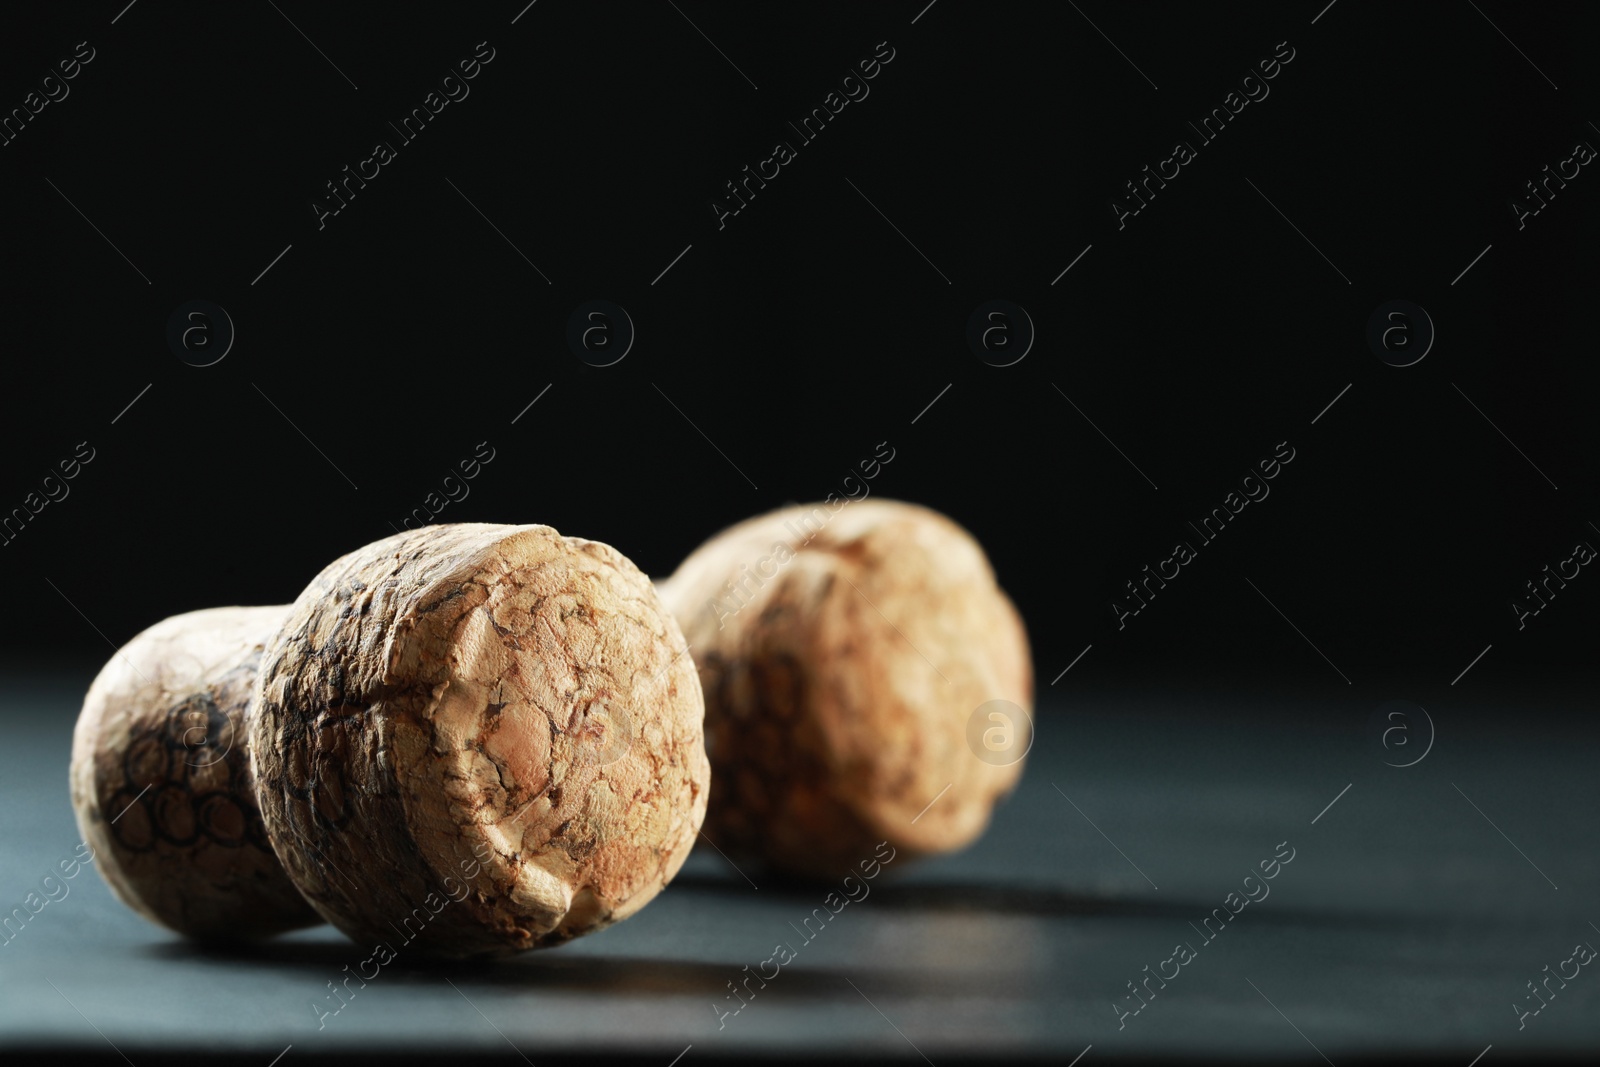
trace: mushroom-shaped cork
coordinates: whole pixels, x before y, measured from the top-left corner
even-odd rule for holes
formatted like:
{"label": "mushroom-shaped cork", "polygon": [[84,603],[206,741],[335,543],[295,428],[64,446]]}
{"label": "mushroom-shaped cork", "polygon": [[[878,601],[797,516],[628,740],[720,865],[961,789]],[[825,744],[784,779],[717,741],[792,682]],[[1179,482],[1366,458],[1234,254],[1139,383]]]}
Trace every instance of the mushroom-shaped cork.
{"label": "mushroom-shaped cork", "polygon": [[645,905],[679,871],[704,818],[708,789],[701,691],[680,631],[646,577],[616,549],[542,527],[451,523],[403,533],[355,551],[328,566],[301,594],[263,658],[252,721],[252,752],[267,831],[291,878],[319,913],[357,941],[457,958],[555,945],[623,919]]}
{"label": "mushroom-shaped cork", "polygon": [[953,521],[930,509],[893,501],[861,500],[795,506],[742,522],[706,541],[658,588],[683,629],[698,664],[706,702],[706,736],[715,782],[706,835],[728,854],[760,856],[776,869],[820,877],[851,868],[883,841],[912,856],[961,848],[983,832],[995,801],[1014,786],[1031,739],[1032,669],[1024,627],[976,541]]}

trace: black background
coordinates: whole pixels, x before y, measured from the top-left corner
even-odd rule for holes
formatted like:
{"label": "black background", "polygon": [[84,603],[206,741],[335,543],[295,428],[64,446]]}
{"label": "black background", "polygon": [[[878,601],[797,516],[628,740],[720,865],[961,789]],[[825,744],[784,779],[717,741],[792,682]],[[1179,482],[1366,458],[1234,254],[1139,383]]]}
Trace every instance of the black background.
{"label": "black background", "polygon": [[[0,643],[18,659],[94,661],[160,617],[209,605],[284,602],[333,557],[386,534],[484,440],[496,457],[438,519],[541,523],[613,544],[658,575],[722,526],[787,502],[821,499],[884,440],[896,453],[871,490],[945,510],[980,538],[1030,627],[1041,688],[1092,644],[1069,678],[1220,689],[1255,686],[1310,702],[1337,693],[1433,700],[1490,644],[1460,687],[1591,682],[1599,579],[1586,571],[1520,633],[1509,601],[1581,539],[1599,546],[1592,322],[1599,181],[1589,166],[1519,232],[1508,201],[1580,139],[1597,145],[1592,8],[1471,4],[1083,5],[875,4],[541,3],[463,6],[143,3],[15,10],[0,37],[5,109],[85,39],[97,56],[0,156],[7,300],[0,510],[20,506],[50,467],[87,439],[97,458],[0,553],[12,609],[0,616]],[[1109,604],[1283,440],[1296,460],[1123,631]],[[896,57],[797,159],[720,231],[710,202],[885,40]],[[1285,40],[1295,59],[1121,231],[1109,202]],[[1430,355],[1408,369],[1384,365],[1363,340],[1369,312],[1397,297],[1425,306],[1439,333]],[[965,345],[968,313],[993,297],[1022,304],[1038,329],[1033,351],[1015,367],[986,366]],[[190,298],[222,304],[238,329],[232,352],[214,367],[188,367],[166,347],[167,316]],[[594,297],[625,306],[639,337],[621,364],[587,367],[565,345],[568,314]],[[496,57],[412,144],[399,146],[389,129],[483,40]],[[398,157],[320,231],[310,203],[382,138]]]}

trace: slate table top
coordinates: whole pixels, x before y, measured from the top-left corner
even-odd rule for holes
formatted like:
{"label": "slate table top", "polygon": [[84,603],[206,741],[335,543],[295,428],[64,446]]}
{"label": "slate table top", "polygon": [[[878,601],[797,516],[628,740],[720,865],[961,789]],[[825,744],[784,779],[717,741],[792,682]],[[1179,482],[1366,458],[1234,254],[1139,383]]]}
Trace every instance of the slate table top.
{"label": "slate table top", "polygon": [[[1251,1060],[1326,1062],[1402,1057],[1451,1062],[1591,1058],[1600,1047],[1600,976],[1589,966],[1535,1003],[1527,984],[1573,968],[1575,944],[1600,945],[1596,740],[1575,699],[1507,710],[1488,701],[1439,723],[1429,755],[1411,767],[1388,767],[1361,724],[1370,710],[1356,702],[1303,715],[1263,697],[1082,691],[1042,699],[1037,740],[1021,785],[978,844],[957,855],[890,868],[808,942],[799,928],[833,886],[785,884],[751,865],[741,872],[701,848],[666,892],[633,919],[559,949],[490,965],[431,967],[396,959],[333,1016],[326,986],[370,954],[327,927],[300,932],[244,954],[201,949],[148,923],[117,902],[91,866],[0,946],[0,1054],[53,1063],[64,1053],[134,1064],[189,1058],[235,1062],[472,1057],[538,1063],[624,1058],[643,1063],[823,1059],[840,1062],[1154,1061]],[[71,729],[87,675],[11,675],[0,686],[0,902],[8,913],[79,843],[65,788]],[[785,942],[795,957],[735,1015],[727,988],[768,959]],[[1176,970],[1178,975],[1135,1001],[1128,983]],[[1264,861],[1292,853],[1270,882],[1244,881]],[[1207,941],[1201,924],[1219,907],[1238,914]]]}

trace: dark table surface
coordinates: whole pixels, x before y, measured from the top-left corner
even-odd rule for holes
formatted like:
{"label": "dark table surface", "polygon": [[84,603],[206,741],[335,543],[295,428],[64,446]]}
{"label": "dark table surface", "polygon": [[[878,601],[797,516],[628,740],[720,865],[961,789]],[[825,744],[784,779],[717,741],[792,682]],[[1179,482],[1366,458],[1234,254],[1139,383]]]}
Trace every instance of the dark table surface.
{"label": "dark table surface", "polygon": [[[282,938],[245,956],[202,950],[146,922],[116,901],[91,867],[0,948],[0,1052],[46,1060],[64,1050],[142,1065],[187,1054],[247,1062],[380,1055],[463,1053],[537,1063],[614,1055],[654,1062],[763,1057],[949,1062],[997,1059],[1238,1059],[1332,1061],[1407,1054],[1465,1064],[1492,1045],[1482,1063],[1595,1054],[1600,1037],[1600,968],[1585,967],[1538,1013],[1520,1021],[1513,1005],[1533,1006],[1526,984],[1563,965],[1580,941],[1600,946],[1596,739],[1577,700],[1487,701],[1435,715],[1436,744],[1411,768],[1370,743],[1369,707],[1355,700],[1298,714],[1288,702],[1153,690],[1147,695],[1079,690],[1039,708],[1039,736],[1022,783],[983,839],[960,855],[895,867],[808,943],[796,931],[830,887],[785,885],[752,866],[741,874],[701,848],[669,889],[634,919],[560,949],[491,965],[427,967],[398,958],[337,1014],[318,1019],[328,986],[369,954],[327,927]],[[10,677],[0,687],[0,903],[9,912],[79,843],[65,789],[71,727],[87,676]],[[1208,944],[1196,927],[1285,841],[1294,859]],[[739,1014],[717,1019],[728,986],[786,941],[797,955]],[[1119,1020],[1116,1004],[1136,1007],[1126,984],[1160,967],[1182,941],[1195,956],[1139,1013]]]}

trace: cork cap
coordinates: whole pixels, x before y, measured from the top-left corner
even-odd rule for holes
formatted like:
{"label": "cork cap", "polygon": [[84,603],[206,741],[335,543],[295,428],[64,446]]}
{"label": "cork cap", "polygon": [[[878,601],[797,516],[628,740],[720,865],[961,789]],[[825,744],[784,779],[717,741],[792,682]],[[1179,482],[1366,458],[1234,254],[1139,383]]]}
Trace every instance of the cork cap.
{"label": "cork cap", "polygon": [[647,903],[680,869],[704,817],[710,771],[703,748],[701,691],[681,634],[645,577],[615,549],[538,526],[457,524],[426,527],[374,543],[331,564],[301,595],[263,659],[251,740],[268,832],[293,881],[321,914],[357,941],[450,956],[488,955],[557,944],[626,917]]}
{"label": "cork cap", "polygon": [[[772,866],[802,874],[828,875],[849,869],[883,840],[912,856],[960,848],[984,831],[995,801],[1015,785],[1031,738],[1032,670],[1025,630],[978,543],[956,523],[933,510],[899,502],[872,499],[795,506],[739,523],[700,546],[660,588],[694,650],[707,700],[706,738],[717,782],[706,830],[726,852],[764,857]],[[986,746],[1003,731],[1003,748]]]}

